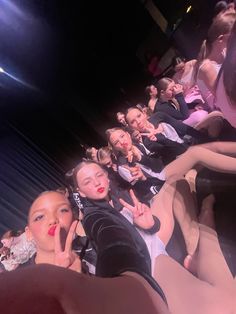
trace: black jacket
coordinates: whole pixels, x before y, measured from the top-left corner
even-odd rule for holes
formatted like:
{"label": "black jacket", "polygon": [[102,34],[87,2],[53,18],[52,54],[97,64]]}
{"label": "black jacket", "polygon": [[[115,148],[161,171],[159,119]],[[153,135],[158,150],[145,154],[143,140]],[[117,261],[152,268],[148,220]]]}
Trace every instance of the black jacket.
{"label": "black jacket", "polygon": [[184,120],[188,118],[189,116],[189,110],[182,93],[178,94],[175,97],[178,102],[180,108],[178,109],[180,110],[176,109],[175,105],[170,101],[160,102],[162,101],[157,102],[154,109],[154,113],[157,112],[163,112],[178,120]]}
{"label": "black jacket", "polygon": [[[149,253],[146,245],[144,241],[133,225],[115,209],[109,205],[107,201],[102,200],[100,201],[88,200],[88,201],[84,208],[83,226],[87,235],[96,249],[97,253],[96,275],[103,277],[115,277],[127,271],[136,272],[145,278],[149,283],[162,297],[165,301],[164,293],[156,282],[151,276],[151,262]],[[114,201],[118,195],[112,197],[114,203]]]}

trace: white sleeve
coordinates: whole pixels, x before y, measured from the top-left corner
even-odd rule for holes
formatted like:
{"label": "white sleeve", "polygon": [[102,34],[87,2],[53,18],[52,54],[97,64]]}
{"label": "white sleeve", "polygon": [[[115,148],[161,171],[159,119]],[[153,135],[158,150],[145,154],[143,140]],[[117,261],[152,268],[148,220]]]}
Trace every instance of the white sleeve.
{"label": "white sleeve", "polygon": [[118,172],[121,177],[126,181],[132,184],[133,185],[137,182],[135,181],[134,181],[132,176],[130,172],[127,168],[122,166],[118,166]]}

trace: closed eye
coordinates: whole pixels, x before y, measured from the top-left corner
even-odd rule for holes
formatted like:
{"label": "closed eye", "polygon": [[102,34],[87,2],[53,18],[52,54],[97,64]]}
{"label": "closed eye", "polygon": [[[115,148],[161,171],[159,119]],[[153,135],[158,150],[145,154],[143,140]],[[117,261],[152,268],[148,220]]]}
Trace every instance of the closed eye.
{"label": "closed eye", "polygon": [[63,212],[69,212],[70,211],[69,208],[61,208],[60,211]]}

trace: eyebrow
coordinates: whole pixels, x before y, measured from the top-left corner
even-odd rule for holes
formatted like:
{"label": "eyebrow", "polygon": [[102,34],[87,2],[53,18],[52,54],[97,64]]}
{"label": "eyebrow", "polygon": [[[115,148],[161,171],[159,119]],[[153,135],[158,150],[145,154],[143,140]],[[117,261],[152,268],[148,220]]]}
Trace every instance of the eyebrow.
{"label": "eyebrow", "polygon": [[[31,213],[30,214],[32,215],[38,212],[41,212],[46,210],[46,208],[44,207],[37,209],[33,211],[31,209]],[[61,203],[60,204],[59,202],[58,207],[66,205],[70,207],[70,203],[64,202]]]}

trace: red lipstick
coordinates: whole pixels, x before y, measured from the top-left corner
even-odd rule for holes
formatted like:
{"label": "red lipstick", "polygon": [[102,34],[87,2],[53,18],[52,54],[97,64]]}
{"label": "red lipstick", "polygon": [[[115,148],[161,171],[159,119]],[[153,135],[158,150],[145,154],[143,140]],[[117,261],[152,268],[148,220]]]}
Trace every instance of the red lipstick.
{"label": "red lipstick", "polygon": [[97,192],[102,193],[104,192],[105,188],[103,187],[101,187],[97,189]]}
{"label": "red lipstick", "polygon": [[55,231],[57,226],[55,225],[54,225],[50,227],[48,231],[48,235],[53,236],[55,235]]}

